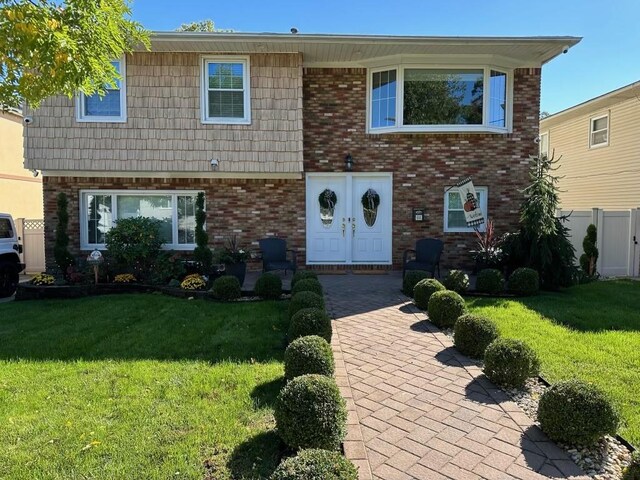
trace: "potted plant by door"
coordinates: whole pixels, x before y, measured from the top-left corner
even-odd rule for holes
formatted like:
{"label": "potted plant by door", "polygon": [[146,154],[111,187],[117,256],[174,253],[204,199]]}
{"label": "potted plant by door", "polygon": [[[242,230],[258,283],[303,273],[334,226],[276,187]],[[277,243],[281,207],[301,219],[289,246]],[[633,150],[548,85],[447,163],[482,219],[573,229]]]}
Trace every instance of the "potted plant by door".
{"label": "potted plant by door", "polygon": [[476,250],[472,250],[471,252],[476,263],[474,273],[477,273],[483,269],[492,268],[502,269],[504,255],[498,238],[495,234],[493,220],[489,219],[486,224],[486,229],[482,232],[478,230],[475,231],[478,241]]}
{"label": "potted plant by door", "polygon": [[223,274],[235,276],[242,287],[246,273],[246,260],[250,257],[250,252],[242,248],[236,236],[235,235],[226,239],[224,246],[216,252],[216,262],[225,266]]}

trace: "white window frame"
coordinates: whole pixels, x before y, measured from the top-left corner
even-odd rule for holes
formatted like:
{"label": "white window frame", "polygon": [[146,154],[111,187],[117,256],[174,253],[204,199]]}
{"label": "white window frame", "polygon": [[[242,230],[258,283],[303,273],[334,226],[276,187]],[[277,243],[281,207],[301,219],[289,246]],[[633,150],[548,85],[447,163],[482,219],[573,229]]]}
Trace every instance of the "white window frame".
{"label": "white window frame", "polygon": [[98,244],[92,244],[88,242],[87,208],[87,195],[110,195],[112,199],[112,204],[111,211],[113,222],[117,221],[117,195],[123,195],[132,196],[168,195],[172,196],[172,243],[163,244],[162,249],[167,250],[177,250],[190,251],[194,250],[196,246],[195,242],[190,244],[178,244],[178,220],[177,197],[184,196],[195,196],[203,190],[120,190],[98,189],[89,189],[87,190],[80,190],[79,212],[80,216],[80,242],[81,250],[106,250],[106,246],[104,243]]}
{"label": "white window frame", "polygon": [[[251,76],[250,69],[250,56],[225,56],[203,56],[201,60],[201,73],[200,77],[201,89],[200,99],[201,117],[202,124],[230,124],[251,125],[251,106],[250,83]],[[242,63],[244,68],[243,83],[244,118],[226,117],[210,117],[208,112],[209,108],[208,95],[208,63]]]}
{"label": "white window frame", "polygon": [[[444,195],[444,212],[443,217],[444,233],[471,233],[476,230],[472,227],[449,227],[448,223],[449,201],[449,193],[456,188],[446,187]],[[488,187],[484,186],[475,186],[476,193],[481,192],[480,207],[485,219],[485,223],[478,227],[479,231],[484,231],[486,227],[486,223],[488,216]]]}
{"label": "white window frame", "polygon": [[125,57],[112,60],[120,62],[120,116],[103,116],[85,115],[85,100],[86,96],[80,92],[76,97],[76,122],[111,123],[125,123],[127,120],[126,99],[127,95],[126,84],[126,62]]}
{"label": "white window frame", "polygon": [[[610,133],[610,117],[609,113],[596,116],[590,118],[589,131],[589,149],[605,147],[609,145]],[[606,141],[601,143],[593,144],[593,134],[604,131],[606,129],[597,130],[593,130],[595,122],[603,118],[607,118],[606,137]]]}
{"label": "white window frame", "polygon": [[[550,144],[549,142],[550,138],[549,131],[544,131],[546,132],[541,132],[539,135],[539,154],[540,158],[543,154],[548,158],[549,158],[549,154]],[[546,151],[544,152],[542,151],[543,141],[543,137],[546,137]]]}
{"label": "white window frame", "polygon": [[[404,63],[400,64],[380,66],[368,69],[367,79],[366,108],[366,132],[370,134],[398,133],[511,133],[513,121],[513,69],[495,65],[477,64],[455,64],[451,65],[445,64]],[[427,69],[431,70],[444,69],[477,70],[483,70],[483,123],[479,125],[403,125],[404,97],[404,73],[406,69]],[[371,122],[373,74],[380,71],[396,70],[396,125],[392,127],[372,127]],[[506,74],[507,78],[506,93],[507,108],[506,112],[505,127],[498,127],[489,125],[489,118],[490,80],[491,70]]]}

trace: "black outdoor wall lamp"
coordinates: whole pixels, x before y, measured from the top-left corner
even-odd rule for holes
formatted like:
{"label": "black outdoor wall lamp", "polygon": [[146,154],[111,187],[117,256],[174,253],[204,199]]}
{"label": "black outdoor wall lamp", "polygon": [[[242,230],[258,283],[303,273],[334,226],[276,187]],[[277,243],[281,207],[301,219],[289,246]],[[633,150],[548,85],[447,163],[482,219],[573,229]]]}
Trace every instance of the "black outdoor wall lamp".
{"label": "black outdoor wall lamp", "polygon": [[354,169],[353,168],[354,163],[352,155],[349,152],[345,157],[345,171],[350,172]]}

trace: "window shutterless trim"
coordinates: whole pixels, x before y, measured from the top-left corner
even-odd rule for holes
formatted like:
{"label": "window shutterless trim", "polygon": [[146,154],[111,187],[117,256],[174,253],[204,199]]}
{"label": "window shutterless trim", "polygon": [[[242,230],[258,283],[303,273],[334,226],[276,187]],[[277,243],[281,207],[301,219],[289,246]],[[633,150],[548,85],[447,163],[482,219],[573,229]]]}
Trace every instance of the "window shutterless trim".
{"label": "window shutterless trim", "polygon": [[120,83],[120,116],[102,116],[84,115],[85,100],[86,96],[82,93],[78,93],[76,96],[76,121],[79,122],[106,123],[126,123],[127,119],[126,100],[126,61],[124,55],[122,58],[112,60],[120,62],[120,74],[121,78]]}
{"label": "window shutterless trim", "polygon": [[[250,56],[211,56],[201,56],[200,93],[201,123],[206,124],[230,124],[251,125],[251,120],[250,69]],[[244,118],[226,117],[210,117],[208,113],[209,106],[208,97],[208,63],[243,63],[243,88]]]}
{"label": "window shutterless trim", "polygon": [[[497,133],[502,134],[511,132],[513,125],[512,121],[513,103],[513,69],[484,64],[453,65],[412,63],[370,67],[367,72],[366,99],[366,134],[388,133]],[[404,125],[404,73],[406,69],[421,69],[436,70],[440,69],[457,70],[483,70],[483,123],[474,125]],[[372,127],[371,117],[372,113],[372,101],[373,73],[396,70],[396,125],[391,127]],[[506,97],[505,128],[489,125],[489,108],[491,71],[506,73],[506,80],[505,93]]]}
{"label": "window shutterless trim", "polygon": [[[610,131],[610,116],[609,111],[608,113],[596,116],[590,117],[589,124],[589,149],[595,148],[599,148],[604,147],[609,145]],[[592,140],[595,133],[604,132],[602,131],[606,131],[606,141],[604,142],[594,144]],[[594,130],[594,125],[596,121],[603,118],[607,118],[607,125],[606,129]]]}
{"label": "window shutterless trim", "polygon": [[79,212],[80,218],[80,250],[106,250],[106,246],[104,243],[98,244],[92,244],[88,242],[87,207],[87,195],[96,195],[111,196],[112,200],[111,210],[112,222],[117,221],[117,195],[138,196],[162,196],[170,195],[172,198],[172,243],[163,244],[162,249],[167,250],[183,250],[188,251],[193,250],[196,246],[195,242],[188,244],[179,244],[178,231],[178,210],[177,205],[178,197],[183,196],[190,196],[194,197],[203,190],[112,190],[89,189],[85,190],[80,190]]}
{"label": "window shutterless trim", "polygon": [[[452,191],[450,186],[445,188],[444,197],[443,231],[446,233],[470,233],[474,232],[474,227],[449,227],[448,224],[449,200],[449,195]],[[479,227],[479,231],[484,231],[488,217],[488,187],[484,186],[475,186],[475,190],[482,193],[480,200],[480,206],[485,218],[485,223]]]}

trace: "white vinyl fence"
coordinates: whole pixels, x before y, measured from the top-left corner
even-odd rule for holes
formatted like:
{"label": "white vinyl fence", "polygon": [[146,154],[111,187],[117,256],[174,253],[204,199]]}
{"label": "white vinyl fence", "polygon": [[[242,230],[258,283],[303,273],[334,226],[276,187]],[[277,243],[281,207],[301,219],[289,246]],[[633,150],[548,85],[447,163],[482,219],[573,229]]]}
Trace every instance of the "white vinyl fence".
{"label": "white vinyl fence", "polygon": [[21,239],[20,242],[23,246],[22,261],[26,264],[25,273],[37,273],[45,271],[44,227],[44,221],[41,219],[28,219],[20,218],[15,220],[17,232]]}
{"label": "white vinyl fence", "polygon": [[586,234],[586,230],[590,223],[597,226],[597,247],[599,251],[599,256],[596,267],[599,274],[606,277],[615,276],[639,276],[640,262],[640,209],[618,210],[604,210],[595,208],[588,211],[579,211],[563,210],[559,212],[562,216],[570,214],[567,225],[571,232],[571,242],[576,250],[576,255],[578,259],[583,252],[582,242]]}

